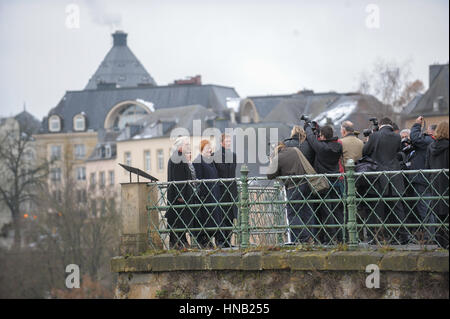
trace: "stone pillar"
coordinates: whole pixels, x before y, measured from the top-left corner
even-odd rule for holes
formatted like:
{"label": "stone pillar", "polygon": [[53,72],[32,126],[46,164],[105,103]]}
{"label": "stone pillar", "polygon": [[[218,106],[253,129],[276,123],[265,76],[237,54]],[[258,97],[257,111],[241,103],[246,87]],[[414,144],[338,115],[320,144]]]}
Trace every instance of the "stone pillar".
{"label": "stone pillar", "polygon": [[158,226],[159,222],[154,219],[159,217],[157,216],[148,216],[147,208],[148,200],[157,200],[157,191],[156,186],[148,186],[148,183],[121,183],[121,234],[119,250],[121,255],[137,255],[146,251],[149,247],[149,236],[151,232],[150,224],[153,228]]}

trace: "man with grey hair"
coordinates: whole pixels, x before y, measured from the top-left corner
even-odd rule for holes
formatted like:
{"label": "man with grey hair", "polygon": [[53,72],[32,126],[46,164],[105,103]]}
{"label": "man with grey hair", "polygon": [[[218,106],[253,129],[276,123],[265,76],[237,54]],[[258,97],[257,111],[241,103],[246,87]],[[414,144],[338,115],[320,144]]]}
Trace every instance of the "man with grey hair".
{"label": "man with grey hair", "polygon": [[341,136],[342,136],[341,140],[343,148],[343,165],[345,165],[350,158],[355,162],[362,157],[362,151],[364,144],[362,141],[355,136],[353,123],[349,121],[344,121],[341,125]]}
{"label": "man with grey hair", "polygon": [[410,129],[402,129],[404,130],[400,131],[400,135],[402,140],[406,138],[409,139],[410,137]]}

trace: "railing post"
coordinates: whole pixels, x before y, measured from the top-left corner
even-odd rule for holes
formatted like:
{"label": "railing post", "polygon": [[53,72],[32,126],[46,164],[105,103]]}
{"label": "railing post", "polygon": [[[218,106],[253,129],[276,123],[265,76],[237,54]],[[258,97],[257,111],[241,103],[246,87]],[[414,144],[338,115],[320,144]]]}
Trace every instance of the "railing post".
{"label": "railing post", "polygon": [[348,215],[347,226],[349,237],[348,241],[348,245],[349,249],[356,249],[358,246],[357,234],[356,215],[356,197],[355,178],[354,173],[355,167],[353,159],[349,159],[345,165],[347,188],[348,191],[346,199]]}
{"label": "railing post", "polygon": [[240,237],[241,241],[240,243],[242,248],[245,249],[249,247],[249,204],[248,181],[248,174],[249,170],[245,164],[243,164],[240,169],[241,177],[240,199],[239,203],[240,209],[240,231],[241,235]]}
{"label": "railing post", "polygon": [[[276,210],[277,218],[273,218],[277,226],[283,225],[284,218],[285,218],[284,214],[284,210],[282,205],[274,205],[271,207],[276,207]],[[279,197],[282,191],[282,187],[283,187],[279,181],[275,181],[274,185],[275,189],[274,201],[275,200],[279,200]],[[277,244],[282,244],[283,242],[283,235],[281,232],[277,232]]]}

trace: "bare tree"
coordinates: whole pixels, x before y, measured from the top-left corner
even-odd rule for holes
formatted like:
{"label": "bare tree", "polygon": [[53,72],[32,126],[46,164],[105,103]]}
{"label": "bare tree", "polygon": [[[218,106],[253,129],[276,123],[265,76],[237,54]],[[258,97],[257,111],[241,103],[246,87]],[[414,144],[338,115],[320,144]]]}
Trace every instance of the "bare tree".
{"label": "bare tree", "polygon": [[389,62],[379,57],[374,63],[371,71],[365,71],[361,73],[358,86],[358,91],[363,94],[371,94],[378,98],[385,106],[377,112],[381,116],[389,116],[393,115],[394,111],[400,111],[402,107],[406,105],[415,95],[423,90],[423,83],[419,80],[411,81],[410,61],[399,64],[396,62]]}
{"label": "bare tree", "polygon": [[1,126],[0,133],[0,201],[6,205],[11,213],[14,232],[14,240],[13,249],[21,249],[21,209],[24,204],[34,202],[37,197],[37,193],[45,184],[45,180],[48,173],[48,164],[46,161],[37,164],[33,147],[34,139],[30,128],[19,125],[19,123],[13,119],[9,119]]}
{"label": "bare tree", "polygon": [[[119,216],[116,210],[114,190],[105,190],[97,197],[90,198],[86,195],[87,190],[85,185],[80,185],[73,179],[71,167],[65,167],[64,179],[55,187],[49,186],[41,198],[40,204],[41,210],[46,212],[40,219],[35,228],[36,232],[35,238],[45,238],[38,243],[36,249],[41,251],[43,257],[49,265],[47,276],[49,280],[48,285],[52,292],[59,292],[54,296],[71,296],[63,294],[65,281],[60,277],[65,275],[64,270],[68,264],[77,264],[80,268],[81,275],[98,284],[103,281],[111,289],[112,277],[109,268],[110,259],[117,254],[119,235]],[[50,271],[55,268],[59,271]],[[108,297],[108,294],[99,297]],[[97,291],[105,291],[101,289]]]}

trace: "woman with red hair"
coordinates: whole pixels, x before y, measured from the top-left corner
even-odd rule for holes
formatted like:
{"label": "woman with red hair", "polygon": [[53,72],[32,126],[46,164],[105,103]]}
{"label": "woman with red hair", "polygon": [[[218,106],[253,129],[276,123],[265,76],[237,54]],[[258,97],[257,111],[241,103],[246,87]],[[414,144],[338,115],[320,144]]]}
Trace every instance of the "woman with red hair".
{"label": "woman with red hair", "polygon": [[[215,179],[219,178],[217,170],[213,161],[211,143],[205,139],[200,142],[200,155],[193,162],[197,178],[201,180]],[[197,215],[194,221],[197,227],[219,227],[221,219],[219,205],[202,207],[197,211]],[[218,181],[212,182],[203,182],[200,186],[198,195],[202,204],[218,203],[220,198],[220,185]],[[197,241],[201,248],[212,247],[211,238],[221,230],[217,230],[215,231],[201,231],[193,235],[197,237]]]}

